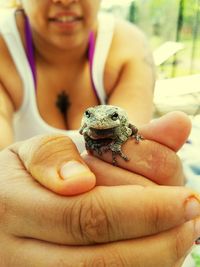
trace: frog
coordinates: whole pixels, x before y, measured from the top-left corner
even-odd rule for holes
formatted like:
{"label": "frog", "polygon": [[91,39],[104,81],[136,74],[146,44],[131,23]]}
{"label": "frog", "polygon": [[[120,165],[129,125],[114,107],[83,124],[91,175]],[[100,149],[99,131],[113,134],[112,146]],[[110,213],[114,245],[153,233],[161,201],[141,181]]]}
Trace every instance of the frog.
{"label": "frog", "polygon": [[145,138],[138,132],[138,128],[134,125],[129,122],[128,116],[126,111],[122,108],[117,106],[110,105],[104,104],[106,105],[99,105],[87,108],[84,113],[82,118],[80,127],[79,132],[84,137],[86,150],[87,150],[93,154],[101,155],[106,152],[111,151],[112,153],[112,164],[117,166],[117,156],[119,156],[125,160],[125,161],[129,161],[129,158],[123,153],[122,149],[122,145],[130,138],[134,138],[136,143],[138,143]]}

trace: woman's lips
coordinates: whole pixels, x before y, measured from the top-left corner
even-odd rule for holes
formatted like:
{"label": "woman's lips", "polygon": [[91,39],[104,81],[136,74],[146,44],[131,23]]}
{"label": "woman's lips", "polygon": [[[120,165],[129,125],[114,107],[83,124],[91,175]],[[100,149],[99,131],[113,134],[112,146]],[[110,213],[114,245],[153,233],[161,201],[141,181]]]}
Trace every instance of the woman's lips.
{"label": "woman's lips", "polygon": [[49,20],[52,24],[57,26],[58,27],[63,28],[68,30],[72,30],[76,28],[80,23],[82,21],[82,17],[80,16],[73,15],[69,14],[64,14],[62,15],[58,15],[49,19]]}
{"label": "woman's lips", "polygon": [[53,18],[50,18],[50,21],[54,21],[66,23],[64,22],[72,22],[81,20],[81,17],[78,17],[66,15],[64,16],[57,17]]}

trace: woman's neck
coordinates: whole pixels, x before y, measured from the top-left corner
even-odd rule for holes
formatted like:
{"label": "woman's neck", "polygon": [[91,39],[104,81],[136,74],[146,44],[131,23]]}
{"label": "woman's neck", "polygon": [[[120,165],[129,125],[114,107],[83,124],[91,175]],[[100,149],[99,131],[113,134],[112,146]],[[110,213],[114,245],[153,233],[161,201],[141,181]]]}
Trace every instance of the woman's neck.
{"label": "woman's neck", "polygon": [[79,46],[75,46],[71,48],[60,48],[57,46],[49,43],[45,40],[41,38],[36,34],[33,32],[32,34],[35,57],[37,58],[45,64],[50,64],[55,66],[70,65],[74,65],[79,64],[84,61],[88,58],[89,36],[90,35],[86,36],[85,40]]}

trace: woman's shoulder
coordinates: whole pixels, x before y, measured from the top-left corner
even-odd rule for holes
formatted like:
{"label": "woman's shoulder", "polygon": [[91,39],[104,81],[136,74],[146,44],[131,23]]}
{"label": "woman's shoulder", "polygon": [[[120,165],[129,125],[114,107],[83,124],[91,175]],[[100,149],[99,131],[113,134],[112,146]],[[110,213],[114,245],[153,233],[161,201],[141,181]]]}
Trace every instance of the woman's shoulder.
{"label": "woman's shoulder", "polygon": [[0,34],[8,33],[9,31],[9,34],[15,34],[14,30],[15,31],[18,31],[21,37],[22,41],[24,41],[24,30],[25,24],[24,13],[21,9],[9,8],[0,9]]}
{"label": "woman's shoulder", "polygon": [[115,19],[113,36],[109,54],[107,59],[105,71],[105,89],[106,87],[108,96],[112,91],[115,86],[118,82],[125,68],[124,66],[137,65],[137,62],[143,60],[149,52],[150,50],[145,34],[135,25],[127,21],[120,19]]}
{"label": "woman's shoulder", "polygon": [[135,25],[127,21],[119,19],[115,19],[113,32],[112,41],[109,54],[108,57],[107,64],[108,68],[112,68],[113,65],[116,70],[116,65],[120,73],[121,69],[123,69],[124,65],[130,62],[137,62],[138,59],[144,58],[144,54],[145,56],[149,50],[150,51],[147,40],[144,33]]}
{"label": "woman's shoulder", "polygon": [[12,58],[9,52],[9,50],[1,34],[0,35],[0,83],[1,83],[14,104],[14,105],[17,110],[20,106],[22,102],[23,95],[22,88],[22,82],[20,78]]}
{"label": "woman's shoulder", "polygon": [[[13,9],[6,9],[0,11],[0,15],[2,15],[0,18],[0,45],[1,59],[6,59],[10,58],[10,55],[6,38],[7,35],[15,37],[15,36],[19,34],[22,44],[25,48],[25,43],[24,24],[25,26],[23,13],[19,10]],[[13,43],[12,41],[12,45],[16,45]],[[6,25],[7,27],[4,26]]]}
{"label": "woman's shoulder", "polygon": [[[4,35],[1,31],[0,33],[0,83],[3,84],[4,89],[6,90],[11,99],[14,104],[15,108],[18,109],[21,104],[23,95],[22,88],[22,82],[20,78],[13,59],[10,53],[10,51],[5,40]],[[15,21],[17,22],[17,26],[19,25],[22,30],[23,22],[18,19]]]}
{"label": "woman's shoulder", "polygon": [[134,55],[137,56],[141,53],[143,53],[144,49],[146,49],[147,43],[147,39],[143,31],[138,27],[136,25],[125,20],[120,19],[116,19],[115,26],[113,41],[118,51],[121,51],[125,56],[126,54],[129,58],[130,54],[133,59]]}

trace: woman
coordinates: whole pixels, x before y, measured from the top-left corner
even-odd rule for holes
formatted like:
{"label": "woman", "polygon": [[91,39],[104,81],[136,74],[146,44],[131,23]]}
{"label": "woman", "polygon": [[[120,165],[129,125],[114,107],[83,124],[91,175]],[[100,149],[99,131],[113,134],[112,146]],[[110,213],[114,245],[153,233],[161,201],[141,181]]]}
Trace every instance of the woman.
{"label": "woman", "polygon": [[[80,126],[80,121],[84,110],[88,107],[103,103],[116,105],[125,108],[131,121],[136,125],[142,124],[150,120],[152,113],[152,95],[154,83],[154,74],[151,56],[143,34],[134,26],[126,22],[120,21],[114,21],[110,16],[97,16],[101,0],[84,0],[76,1],[68,0],[58,1],[42,0],[21,1],[20,8],[1,13],[1,24],[0,51],[1,55],[0,70],[0,98],[2,103],[0,108],[2,131],[1,147],[5,147],[12,142],[25,139],[41,133],[58,132],[68,134],[80,145],[82,139],[77,132],[70,132],[65,130],[77,130]],[[14,120],[14,131],[10,128]]]}
{"label": "woman", "polygon": [[[94,158],[82,158],[68,138],[58,135],[38,137],[12,145],[0,152],[0,263],[2,267],[55,266],[167,266],[180,266],[188,250],[199,235],[199,220],[195,220],[199,215],[199,197],[189,190],[179,187],[171,188],[156,185],[183,185],[183,175],[180,162],[175,154],[187,137],[190,130],[190,123],[185,116],[179,114],[170,116],[140,129],[147,140],[137,146],[132,142],[126,142],[125,152],[133,160],[127,165],[119,161],[119,168]],[[79,128],[80,119],[85,108],[104,102],[126,108],[131,122],[137,125],[148,122],[151,117],[154,76],[148,51],[143,35],[134,27],[124,22],[114,22],[109,17],[101,17],[97,22],[97,15],[100,0],[25,0],[21,3],[23,9],[10,11],[1,17],[0,59],[0,103],[1,145],[2,149],[15,140],[23,140],[40,133],[62,133],[71,135],[81,151],[79,135],[75,137],[76,132],[69,132]],[[67,196],[62,197],[52,193],[39,185],[31,178],[34,178],[53,191]],[[12,131],[12,119],[15,124]]]}

